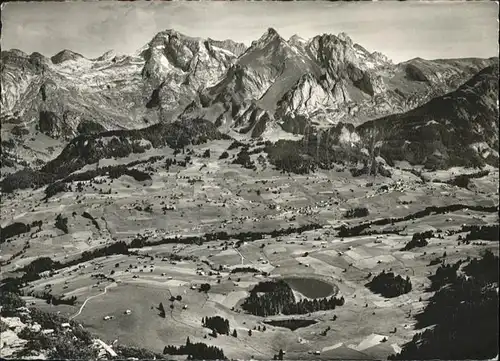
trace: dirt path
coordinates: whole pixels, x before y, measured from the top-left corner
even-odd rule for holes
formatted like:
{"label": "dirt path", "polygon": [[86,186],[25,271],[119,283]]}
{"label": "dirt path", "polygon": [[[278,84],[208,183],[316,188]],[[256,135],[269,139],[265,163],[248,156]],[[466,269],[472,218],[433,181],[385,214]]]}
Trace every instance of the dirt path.
{"label": "dirt path", "polygon": [[116,283],[112,283],[104,288],[104,291],[96,295],[88,297],[84,302],[77,313],[69,318],[71,320],[75,318],[80,315],[88,301],[99,296],[106,294],[108,288],[116,285]]}
{"label": "dirt path", "polygon": [[238,249],[237,248],[233,246],[233,249],[238,253],[241,258],[241,265],[245,264],[244,263],[244,259],[245,259]]}

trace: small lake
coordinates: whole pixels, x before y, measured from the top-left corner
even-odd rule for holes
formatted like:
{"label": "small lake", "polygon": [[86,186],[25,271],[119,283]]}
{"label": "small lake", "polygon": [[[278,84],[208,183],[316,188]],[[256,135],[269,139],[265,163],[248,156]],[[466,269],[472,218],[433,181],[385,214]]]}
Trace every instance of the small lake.
{"label": "small lake", "polygon": [[287,328],[293,331],[299,328],[307,327],[313,324],[316,324],[317,322],[313,320],[301,319],[287,319],[285,320],[280,320],[264,321],[264,323],[274,326],[279,327]]}
{"label": "small lake", "polygon": [[308,298],[322,298],[336,295],[338,291],[338,287],[335,285],[318,279],[310,278],[292,277],[282,278],[292,289],[302,294]]}

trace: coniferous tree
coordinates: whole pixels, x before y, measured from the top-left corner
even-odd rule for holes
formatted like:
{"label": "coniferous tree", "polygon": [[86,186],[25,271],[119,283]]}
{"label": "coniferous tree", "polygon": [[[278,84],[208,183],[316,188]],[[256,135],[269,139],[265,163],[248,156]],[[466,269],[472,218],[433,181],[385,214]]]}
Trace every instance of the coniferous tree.
{"label": "coniferous tree", "polygon": [[165,309],[164,308],[163,303],[160,302],[159,306],[160,316],[164,318],[166,317]]}

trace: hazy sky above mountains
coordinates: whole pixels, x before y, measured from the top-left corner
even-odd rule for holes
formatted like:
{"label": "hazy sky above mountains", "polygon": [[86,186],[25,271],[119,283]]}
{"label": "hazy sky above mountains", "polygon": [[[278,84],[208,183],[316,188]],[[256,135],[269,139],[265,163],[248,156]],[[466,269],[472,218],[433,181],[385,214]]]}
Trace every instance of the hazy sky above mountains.
{"label": "hazy sky above mountains", "polygon": [[418,57],[430,59],[461,57],[488,57],[498,55],[498,5],[494,2],[375,2],[371,3],[349,2],[227,2],[221,1],[201,2],[25,2],[10,3],[2,5],[2,50],[16,48],[29,53],[37,51],[50,57],[62,49],[70,49],[92,59],[111,49],[119,53],[132,53],[147,43],[158,32],[171,28],[190,36],[209,37],[219,40],[228,38],[248,44],[260,37],[268,27],[273,27],[286,39],[295,34],[307,38],[324,33],[338,34],[345,31],[353,40],[371,51],[380,51],[396,62]]}

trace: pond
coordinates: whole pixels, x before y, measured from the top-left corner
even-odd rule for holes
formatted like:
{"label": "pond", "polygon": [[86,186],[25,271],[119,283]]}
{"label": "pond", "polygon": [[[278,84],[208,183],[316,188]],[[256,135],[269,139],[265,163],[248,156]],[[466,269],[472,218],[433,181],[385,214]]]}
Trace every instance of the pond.
{"label": "pond", "polygon": [[322,298],[336,295],[338,291],[338,287],[335,285],[318,279],[310,278],[288,277],[283,279],[292,289],[302,294],[306,297],[311,298]]}
{"label": "pond", "polygon": [[307,327],[313,324],[316,324],[317,322],[313,320],[301,319],[287,319],[283,320],[278,320],[264,321],[264,323],[274,326],[287,328],[293,331],[299,328]]}

